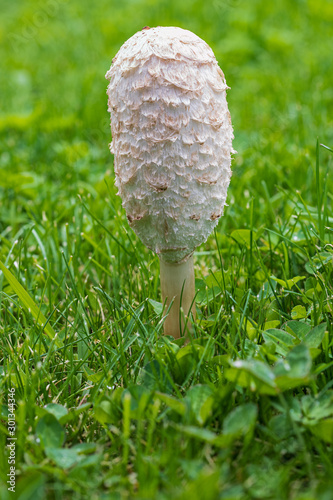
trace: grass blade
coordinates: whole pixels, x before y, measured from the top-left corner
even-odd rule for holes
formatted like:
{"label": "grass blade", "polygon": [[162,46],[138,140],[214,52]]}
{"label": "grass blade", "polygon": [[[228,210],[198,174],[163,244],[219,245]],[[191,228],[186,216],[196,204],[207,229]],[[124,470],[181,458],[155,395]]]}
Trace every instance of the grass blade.
{"label": "grass blade", "polygon": [[8,282],[19,298],[24,307],[29,311],[37,322],[42,328],[51,340],[55,339],[55,343],[57,347],[61,347],[62,343],[60,339],[56,338],[58,336],[48,321],[28,293],[15,277],[4,265],[0,260],[0,270],[2,271]]}

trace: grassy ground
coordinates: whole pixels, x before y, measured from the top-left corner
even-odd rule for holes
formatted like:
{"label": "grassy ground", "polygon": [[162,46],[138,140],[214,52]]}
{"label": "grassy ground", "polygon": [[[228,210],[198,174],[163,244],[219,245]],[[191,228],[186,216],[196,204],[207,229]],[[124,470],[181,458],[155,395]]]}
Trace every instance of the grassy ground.
{"label": "grassy ground", "polygon": [[[0,55],[4,70],[0,74],[0,263],[0,383],[2,399],[0,471],[0,499],[127,499],[267,499],[329,500],[333,497],[332,466],[333,425],[332,228],[332,151],[319,145],[333,146],[333,93],[331,77],[331,42],[333,34],[333,3],[327,0],[284,0],[274,3],[261,0],[163,1],[48,0],[44,3],[19,1],[1,6]],[[177,25],[194,31],[213,47],[231,89],[227,96],[234,126],[236,154],[226,210],[215,234],[195,254],[198,297],[194,339],[186,346],[163,336],[157,258],[144,247],[129,228],[114,186],[104,75],[120,45],[144,25]],[[14,388],[16,405],[16,493],[8,491],[9,456],[8,396]]]}

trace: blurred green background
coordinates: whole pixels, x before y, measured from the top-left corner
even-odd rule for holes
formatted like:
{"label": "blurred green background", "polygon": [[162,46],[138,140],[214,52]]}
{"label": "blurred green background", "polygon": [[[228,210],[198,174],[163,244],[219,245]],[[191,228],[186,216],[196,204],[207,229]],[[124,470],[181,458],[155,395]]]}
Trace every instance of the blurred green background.
{"label": "blurred green background", "polygon": [[[14,188],[21,182],[33,189],[42,187],[37,196],[32,190],[25,190],[24,196],[34,200],[36,213],[43,200],[73,196],[81,189],[92,189],[112,167],[112,158],[108,150],[110,136],[105,75],[115,54],[124,41],[144,26],[173,25],[191,30],[212,46],[229,86],[228,99],[235,132],[234,146],[238,153],[233,164],[234,175],[231,183],[229,199],[231,204],[246,191],[261,193],[260,181],[264,179],[271,194],[277,185],[311,189],[313,182],[312,156],[317,138],[332,146],[333,132],[332,40],[333,34],[333,2],[325,0],[282,0],[275,2],[260,0],[169,1],[125,0],[121,2],[98,0],[94,2],[72,0],[18,1],[1,3],[1,18],[0,129],[1,133],[0,184],[3,188]],[[24,178],[13,177],[14,172],[24,172]],[[14,223],[12,218],[5,216],[1,222]],[[62,209],[59,203],[53,209]]]}

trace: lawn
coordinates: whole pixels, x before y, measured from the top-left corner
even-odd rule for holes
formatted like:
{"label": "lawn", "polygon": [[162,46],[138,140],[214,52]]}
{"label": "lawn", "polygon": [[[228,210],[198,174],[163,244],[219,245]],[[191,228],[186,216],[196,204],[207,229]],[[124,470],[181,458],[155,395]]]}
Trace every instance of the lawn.
{"label": "lawn", "polygon": [[[333,195],[333,100],[332,71],[333,3],[329,0],[250,0],[177,1],[116,0],[47,0],[2,2],[0,33],[0,312],[0,392],[1,396],[0,447],[0,500],[58,499],[297,500],[331,500],[333,496]],[[114,185],[113,158],[107,145],[111,142],[105,75],[117,50],[130,36],[145,26],[179,26],[195,32],[212,47],[230,88],[227,98],[234,128],[236,153],[225,212],[211,238],[194,252],[198,313],[190,343],[164,336],[158,258],[144,246],[129,227]],[[15,493],[10,489],[11,467],[15,468]]]}

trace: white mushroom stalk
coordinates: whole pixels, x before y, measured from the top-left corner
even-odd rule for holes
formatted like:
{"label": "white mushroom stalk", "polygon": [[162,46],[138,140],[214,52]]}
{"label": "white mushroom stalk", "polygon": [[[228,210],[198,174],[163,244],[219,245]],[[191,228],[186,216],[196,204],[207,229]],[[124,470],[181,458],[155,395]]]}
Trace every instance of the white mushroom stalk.
{"label": "white mushroom stalk", "polygon": [[153,29],[146,28],[132,36],[118,51],[106,76],[109,80],[108,91],[108,109],[111,114],[112,145],[111,150],[114,154],[114,166],[118,191],[130,225],[145,245],[159,256],[160,263],[162,299],[169,306],[172,300],[172,305],[164,324],[164,333],[179,338],[184,326],[180,319],[180,305],[185,317],[191,313],[195,316],[193,253],[196,247],[207,240],[223,211],[231,175],[231,162],[233,131],[226,98],[227,87],[224,76],[210,47],[201,39],[190,31],[174,27],[158,27]]}

